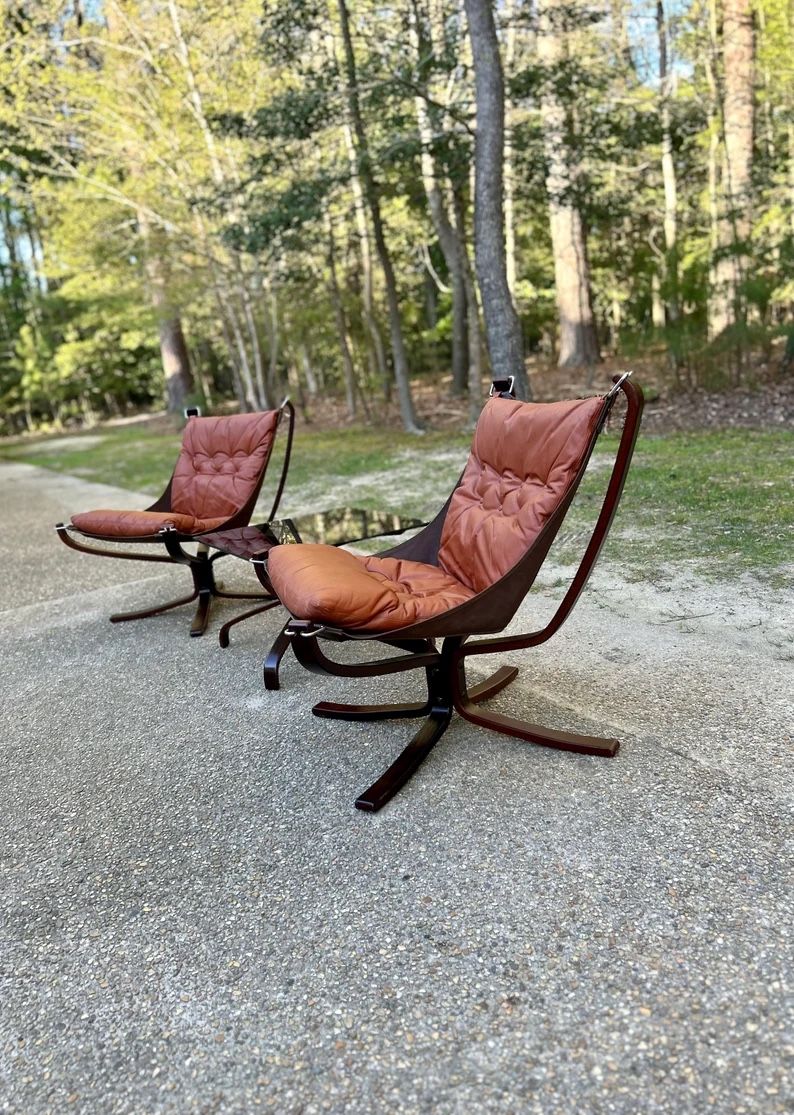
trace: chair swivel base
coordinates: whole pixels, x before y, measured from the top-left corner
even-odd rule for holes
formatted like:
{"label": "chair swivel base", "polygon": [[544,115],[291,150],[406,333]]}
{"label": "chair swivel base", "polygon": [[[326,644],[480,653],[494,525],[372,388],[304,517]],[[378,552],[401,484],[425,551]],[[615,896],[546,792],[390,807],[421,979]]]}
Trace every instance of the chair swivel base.
{"label": "chair swivel base", "polygon": [[[368,812],[377,812],[402,788],[428,756],[448,728],[454,711],[474,724],[536,744],[577,753],[612,758],[620,747],[619,740],[560,731],[480,709],[479,704],[494,696],[512,682],[519,672],[515,666],[503,666],[481,683],[468,687],[465,678],[464,663],[457,639],[446,640],[434,664],[426,667],[428,696],[426,701],[414,704],[350,705],[322,702],[313,706],[313,714],[321,718],[361,721],[426,717],[418,732],[380,778],[354,801],[356,808]],[[320,650],[315,639],[297,639],[293,644],[299,660],[317,673],[335,673],[323,667],[336,666]]]}
{"label": "chair swivel base", "polygon": [[[320,718],[365,721],[426,716],[426,720],[411,741],[379,779],[355,801],[355,808],[368,812],[377,812],[396,794],[415,772],[444,734],[451,721],[453,710],[451,695],[444,691],[443,680],[436,671],[428,670],[428,700],[424,703],[371,706],[358,706],[319,702],[311,711]],[[495,695],[509,684],[519,674],[516,667],[502,667],[489,678],[469,691],[469,698],[475,702],[483,701]]]}
{"label": "chair swivel base", "polygon": [[[204,554],[200,553],[185,564],[189,565],[194,584],[194,591],[187,596],[150,608],[131,612],[114,614],[110,618],[110,622],[117,623],[147,618],[196,601],[197,605],[190,627],[190,636],[199,637],[204,634],[208,625],[211,606],[214,598],[255,600],[263,602],[253,611],[265,610],[276,605],[278,601],[274,599],[269,599],[260,593],[239,593],[223,591],[222,587],[215,579],[212,566],[213,558],[209,558]],[[228,645],[228,629],[245,616],[238,616],[225,624],[221,630],[221,645]],[[225,644],[223,640],[224,632],[226,636]]]}
{"label": "chair swivel base", "polygon": [[254,593],[234,593],[223,591],[222,585],[214,580],[213,563],[223,555],[219,553],[209,556],[206,547],[200,543],[196,555],[189,553],[183,549],[175,531],[162,533],[155,538],[134,538],[129,541],[144,543],[156,541],[165,545],[167,553],[148,553],[103,548],[86,544],[74,536],[69,525],[65,523],[58,523],[55,529],[62,542],[71,549],[94,556],[102,556],[116,559],[187,565],[190,569],[193,581],[193,591],[189,595],[149,608],[115,614],[110,617],[110,622],[118,623],[148,618],[198,600],[198,604],[191,624],[190,634],[195,637],[203,635],[207,627],[212,599],[216,597],[230,599],[249,599],[263,602],[262,608],[273,606],[277,602],[270,594]]}

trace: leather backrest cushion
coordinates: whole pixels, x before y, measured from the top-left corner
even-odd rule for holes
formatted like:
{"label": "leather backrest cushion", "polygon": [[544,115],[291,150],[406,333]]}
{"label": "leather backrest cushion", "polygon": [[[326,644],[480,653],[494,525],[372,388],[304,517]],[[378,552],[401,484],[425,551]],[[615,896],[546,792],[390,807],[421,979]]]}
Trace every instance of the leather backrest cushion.
{"label": "leather backrest cushion", "polygon": [[190,419],[185,429],[181,451],[172,477],[171,510],[203,519],[232,516],[244,505],[256,487],[269,459],[280,411],[268,411],[260,413]]}
{"label": "leather backrest cushion", "polygon": [[438,557],[438,566],[478,593],[499,579],[525,554],[559,503],[579,469],[602,410],[603,398],[597,398],[540,404],[495,398],[486,403],[477,425],[468,462],[459,485],[453,495],[443,527]]}

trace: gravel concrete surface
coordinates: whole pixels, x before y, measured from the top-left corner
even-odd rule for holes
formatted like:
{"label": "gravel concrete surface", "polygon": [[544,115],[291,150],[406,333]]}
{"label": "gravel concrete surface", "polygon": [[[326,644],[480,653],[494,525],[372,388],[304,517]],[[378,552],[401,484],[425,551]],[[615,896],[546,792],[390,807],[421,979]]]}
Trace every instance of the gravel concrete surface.
{"label": "gravel concrete surface", "polygon": [[[515,656],[522,674],[493,706],[557,726],[619,735],[622,751],[611,761],[547,751],[457,721],[408,787],[378,815],[359,814],[351,804],[408,740],[410,722],[362,726],[316,720],[309,709],[316,699],[400,700],[406,678],[353,681],[316,678],[287,660],[279,694],[263,690],[260,661],[282,618],[274,611],[235,628],[227,652],[217,647],[217,627],[236,607],[225,602],[204,639],[188,638],[189,608],[133,624],[110,626],[107,614],[183,593],[187,571],[86,558],[60,546],[51,525],[71,512],[101,505],[142,506],[147,500],[22,465],[0,464],[3,564],[0,628],[4,727],[0,744],[0,1111],[32,1115],[45,1112],[434,1113],[773,1113],[791,1110],[785,1068],[792,1049],[785,981],[791,969],[790,774],[794,645],[783,602],[752,582],[720,589],[683,580],[678,593],[622,581],[619,565],[604,564],[566,627],[545,649]],[[535,622],[560,594],[547,584],[527,602],[515,627]],[[220,566],[240,586],[257,587],[243,564],[227,558]]]}

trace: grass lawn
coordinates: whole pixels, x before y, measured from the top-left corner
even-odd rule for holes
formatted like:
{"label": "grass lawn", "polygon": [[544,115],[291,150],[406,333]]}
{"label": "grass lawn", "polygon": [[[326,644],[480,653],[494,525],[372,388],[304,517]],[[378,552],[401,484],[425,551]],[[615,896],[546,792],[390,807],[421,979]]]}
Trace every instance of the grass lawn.
{"label": "grass lawn", "polygon": [[[621,563],[630,576],[632,566],[644,575],[650,570],[683,563],[702,576],[726,580],[751,570],[779,584],[791,574],[794,549],[794,432],[732,430],[640,437],[619,514],[603,557]],[[298,430],[284,511],[350,503],[430,516],[443,500],[460,472],[469,438],[466,434],[432,433],[417,439],[393,429]],[[160,494],[169,476],[179,444],[179,435],[134,427],[108,428],[87,434],[0,444],[0,456],[154,495]],[[608,472],[596,467],[587,476],[565,529],[584,530],[592,518]],[[601,440],[595,463],[607,463],[618,441],[613,434]]]}

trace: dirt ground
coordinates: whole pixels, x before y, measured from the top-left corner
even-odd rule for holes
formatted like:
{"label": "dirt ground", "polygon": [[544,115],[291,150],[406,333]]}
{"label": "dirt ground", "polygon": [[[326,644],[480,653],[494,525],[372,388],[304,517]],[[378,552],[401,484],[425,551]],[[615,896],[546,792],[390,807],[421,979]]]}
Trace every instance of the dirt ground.
{"label": "dirt ground", "polygon": [[[777,368],[759,366],[753,371],[753,385],[709,392],[701,389],[688,391],[675,390],[668,384],[669,374],[656,360],[629,362],[606,360],[589,377],[584,369],[567,371],[548,365],[529,365],[530,383],[535,401],[549,401],[605,391],[610,387],[613,375],[632,369],[647,398],[642,424],[645,432],[662,433],[685,430],[740,428],[777,429],[794,426],[794,375],[782,375]],[[450,375],[415,379],[412,385],[417,411],[424,424],[431,429],[459,429],[466,426],[468,415],[467,400],[451,398]],[[301,416],[318,429],[337,428],[350,423],[342,400],[323,399],[322,412],[309,402]],[[373,424],[400,424],[395,400],[385,409],[381,397],[375,397],[369,403]]]}

